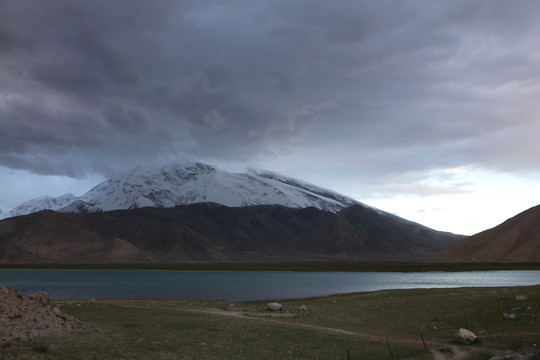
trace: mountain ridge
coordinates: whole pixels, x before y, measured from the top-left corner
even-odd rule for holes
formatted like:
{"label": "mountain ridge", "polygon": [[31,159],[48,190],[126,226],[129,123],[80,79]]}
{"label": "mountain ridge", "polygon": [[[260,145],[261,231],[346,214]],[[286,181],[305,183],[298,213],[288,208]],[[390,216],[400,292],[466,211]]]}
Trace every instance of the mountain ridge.
{"label": "mountain ridge", "polygon": [[423,260],[458,240],[462,236],[437,231],[372,207],[331,190],[273,172],[264,170],[248,169],[246,173],[230,173],[206,164],[195,162],[172,166],[136,168],[118,177],[101,182],[80,197],[67,194],[58,198],[42,197],[25,202],[8,214],[8,218],[0,221],[0,261],[9,262],[136,262],[227,262],[340,261],[396,261]]}
{"label": "mountain ridge", "polygon": [[138,167],[118,177],[105,180],[91,189],[80,197],[76,197],[71,194],[66,194],[56,198],[46,196],[29,200],[19,205],[3,216],[4,218],[23,215],[46,209],[64,212],[74,212],[78,213],[107,211],[121,209],[131,209],[150,206],[167,208],[201,202],[214,202],[229,206],[243,206],[271,204],[302,208],[311,206],[324,210],[335,212],[352,205],[368,206],[360,202],[336,192],[296,179],[265,170],[248,169],[247,173],[232,173],[220,170],[214,166],[196,162],[187,162],[181,165],[157,167]]}
{"label": "mountain ridge", "polygon": [[460,236],[436,231],[411,222],[407,223],[380,213],[375,210],[356,205],[335,213],[314,208],[291,208],[278,205],[267,205],[231,207],[213,203],[198,203],[170,208],[146,207],[128,210],[118,210],[94,213],[61,213],[49,210],[0,220],[0,262],[9,263],[23,262],[36,263],[160,263],[265,262],[344,261],[402,261],[421,260],[438,252],[461,238]]}

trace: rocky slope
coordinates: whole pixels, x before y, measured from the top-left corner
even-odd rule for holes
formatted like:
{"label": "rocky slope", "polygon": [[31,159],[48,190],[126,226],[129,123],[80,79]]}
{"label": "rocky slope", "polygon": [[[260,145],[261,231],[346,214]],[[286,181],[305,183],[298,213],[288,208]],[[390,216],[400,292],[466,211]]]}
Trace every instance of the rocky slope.
{"label": "rocky slope", "polygon": [[144,208],[85,214],[62,213],[47,211],[6,219],[0,221],[0,262],[97,263],[169,262],[274,262],[320,260],[350,261],[357,260],[419,260],[437,252],[461,238],[455,235],[439,232],[363,206],[356,206],[334,213],[311,207],[299,209],[273,205],[259,206],[231,207],[210,203],[199,203],[170,209],[160,208]]}
{"label": "rocky slope", "polygon": [[41,296],[28,296],[8,287],[0,286],[0,344],[15,340],[27,341],[36,338],[60,334],[82,327],[81,322],[74,318],[65,314],[57,308],[51,308],[48,304],[49,301],[47,293],[37,293]]}
{"label": "rocky slope", "polygon": [[499,225],[493,228],[464,239],[456,243],[430,259],[431,261],[440,262],[540,262],[540,205],[523,212],[511,218]]}

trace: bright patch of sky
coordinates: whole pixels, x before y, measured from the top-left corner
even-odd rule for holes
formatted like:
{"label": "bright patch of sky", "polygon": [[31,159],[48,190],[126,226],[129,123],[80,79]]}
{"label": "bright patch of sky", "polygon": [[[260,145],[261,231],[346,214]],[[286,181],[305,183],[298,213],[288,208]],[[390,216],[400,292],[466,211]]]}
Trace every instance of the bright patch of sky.
{"label": "bright patch of sky", "polygon": [[0,187],[3,189],[9,189],[9,191],[1,191],[2,196],[0,199],[0,209],[7,211],[23,202],[34,198],[43,196],[58,197],[67,193],[71,193],[76,196],[82,195],[100,182],[106,179],[102,176],[92,176],[82,179],[78,179],[65,176],[55,175],[49,175],[47,176],[35,174],[25,170],[14,170],[4,167],[0,167]]}
{"label": "bright patch of sky", "polygon": [[439,195],[424,196],[417,194],[404,194],[388,197],[383,194],[379,196],[363,199],[369,204],[397,215],[435,229],[467,235],[471,235],[498,225],[508,219],[527,209],[537,205],[540,198],[540,188],[538,184],[538,179],[528,179],[506,174],[498,174],[473,170],[459,176],[460,184],[432,179],[428,179],[419,187],[447,188],[451,189],[456,186],[464,192],[445,194],[439,191]]}

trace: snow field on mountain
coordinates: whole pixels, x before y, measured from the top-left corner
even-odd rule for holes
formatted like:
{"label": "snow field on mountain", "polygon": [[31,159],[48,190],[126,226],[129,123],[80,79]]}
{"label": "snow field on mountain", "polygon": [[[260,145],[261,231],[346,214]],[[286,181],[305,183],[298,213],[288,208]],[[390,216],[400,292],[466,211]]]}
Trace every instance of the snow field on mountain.
{"label": "snow field on mountain", "polygon": [[298,180],[267,171],[249,169],[247,173],[232,173],[220,170],[213,166],[200,163],[187,163],[182,165],[151,168],[139,167],[120,177],[107,180],[97,185],[79,198],[69,194],[56,198],[51,198],[46,196],[26,201],[8,213],[4,213],[3,218],[27,214],[47,209],[64,212],[90,212],[147,207],[171,207],[201,202],[212,202],[231,207],[255,205],[279,205],[298,208],[313,207],[323,210],[335,212],[352,205],[365,205],[355,200],[329,190]]}

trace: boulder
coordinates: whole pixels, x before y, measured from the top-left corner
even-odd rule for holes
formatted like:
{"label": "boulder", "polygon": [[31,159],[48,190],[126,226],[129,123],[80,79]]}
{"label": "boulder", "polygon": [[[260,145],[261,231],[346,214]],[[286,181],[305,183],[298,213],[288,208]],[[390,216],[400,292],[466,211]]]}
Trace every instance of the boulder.
{"label": "boulder", "polygon": [[16,310],[12,311],[14,312],[9,313],[8,318],[9,319],[20,319],[22,317],[22,313],[20,311]]}
{"label": "boulder", "polygon": [[307,311],[307,307],[306,305],[302,305],[299,307],[299,311]]}
{"label": "boulder", "polygon": [[50,298],[48,293],[43,291],[41,291],[30,295],[30,299],[31,298],[39,303],[40,303],[45,306],[45,305],[49,305],[50,301]]}
{"label": "boulder", "polygon": [[55,315],[62,319],[67,320],[67,315],[60,310],[60,309],[56,307],[52,310],[54,314]]}
{"label": "boulder", "polygon": [[276,302],[271,302],[273,303],[268,303],[267,306],[268,310],[273,311],[277,311],[281,310],[282,306],[282,305]]}
{"label": "boulder", "polygon": [[527,300],[527,296],[525,295],[516,295],[515,297],[516,301],[522,301]]}
{"label": "boulder", "polygon": [[506,319],[516,319],[517,317],[517,315],[512,313],[511,314],[503,313],[503,318]]}
{"label": "boulder", "polygon": [[477,338],[475,334],[468,330],[461,327],[455,335],[455,339],[459,342],[465,344],[470,344],[474,342]]}

